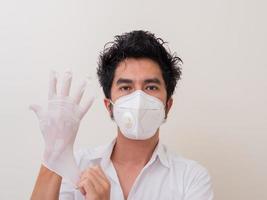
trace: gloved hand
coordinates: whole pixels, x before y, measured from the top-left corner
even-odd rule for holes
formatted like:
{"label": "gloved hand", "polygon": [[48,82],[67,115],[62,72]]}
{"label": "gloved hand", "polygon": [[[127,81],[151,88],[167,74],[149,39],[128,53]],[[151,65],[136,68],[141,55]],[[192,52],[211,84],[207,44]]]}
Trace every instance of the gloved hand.
{"label": "gloved hand", "polygon": [[72,78],[72,74],[69,70],[64,73],[61,89],[58,93],[57,90],[57,78],[55,72],[51,70],[50,75],[49,88],[48,101],[48,105],[46,109],[43,109],[40,105],[32,104],[28,107],[35,112],[39,120],[39,124],[45,143],[45,150],[43,156],[43,165],[56,173],[62,177],[70,181],[75,185],[79,179],[79,170],[74,158],[73,151],[73,146],[81,120],[93,103],[94,98],[90,97],[83,106],[79,105],[85,89],[87,85],[87,81],[84,81],[80,86],[73,98],[69,97],[69,92]]}

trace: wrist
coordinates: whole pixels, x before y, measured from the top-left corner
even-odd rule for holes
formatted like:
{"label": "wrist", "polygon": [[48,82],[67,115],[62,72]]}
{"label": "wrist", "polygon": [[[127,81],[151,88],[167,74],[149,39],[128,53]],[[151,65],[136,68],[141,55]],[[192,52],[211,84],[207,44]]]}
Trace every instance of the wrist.
{"label": "wrist", "polygon": [[45,179],[50,182],[51,181],[56,182],[60,182],[61,184],[62,177],[58,174],[51,170],[43,164],[42,163],[39,174]]}
{"label": "wrist", "polygon": [[73,145],[64,146],[60,147],[56,147],[56,145],[51,148],[51,146],[49,147],[45,147],[45,149],[43,155],[43,162],[46,163],[52,163],[62,161],[64,161],[64,158],[73,157]]}
{"label": "wrist", "polygon": [[42,164],[47,168],[60,176],[65,179],[73,183],[74,185],[78,180],[80,171],[75,159],[72,146],[66,148],[65,149],[63,152],[58,153],[58,152],[50,154],[46,154],[46,152],[44,156],[43,162]]}

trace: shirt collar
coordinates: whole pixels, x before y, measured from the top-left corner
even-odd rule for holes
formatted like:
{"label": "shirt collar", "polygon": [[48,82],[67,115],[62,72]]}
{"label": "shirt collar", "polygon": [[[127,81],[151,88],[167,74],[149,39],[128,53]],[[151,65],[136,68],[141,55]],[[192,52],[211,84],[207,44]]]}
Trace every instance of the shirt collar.
{"label": "shirt collar", "polygon": [[102,158],[101,163],[102,167],[104,168],[108,167],[109,163],[110,165],[111,160],[110,158],[115,144],[116,142],[116,138],[114,138],[106,147],[103,152],[101,158]]}
{"label": "shirt collar", "polygon": [[[90,158],[95,159],[101,158],[101,165],[104,169],[105,168],[110,164],[110,157],[113,150],[114,146],[116,142],[116,138],[114,138],[108,145],[101,147],[101,148],[94,152],[93,156]],[[149,162],[153,162],[158,158],[162,165],[163,165],[168,168],[170,167],[168,158],[168,154],[166,146],[159,140],[159,141],[153,153]]]}
{"label": "shirt collar", "polygon": [[152,161],[152,162],[158,158],[162,165],[163,165],[168,168],[170,167],[168,158],[167,149],[165,145],[159,140],[159,141],[156,147],[155,148],[155,149],[150,160]]}

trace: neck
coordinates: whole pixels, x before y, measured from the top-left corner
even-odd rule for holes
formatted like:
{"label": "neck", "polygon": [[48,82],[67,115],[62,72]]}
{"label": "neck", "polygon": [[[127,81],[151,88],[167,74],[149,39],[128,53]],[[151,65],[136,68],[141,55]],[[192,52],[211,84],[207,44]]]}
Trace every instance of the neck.
{"label": "neck", "polygon": [[134,140],[126,138],[119,130],[116,140],[116,143],[113,149],[113,151],[111,156],[111,160],[117,164],[122,165],[143,165],[143,166],[149,161],[159,140],[159,134],[158,130],[157,133],[152,137],[146,140]]}

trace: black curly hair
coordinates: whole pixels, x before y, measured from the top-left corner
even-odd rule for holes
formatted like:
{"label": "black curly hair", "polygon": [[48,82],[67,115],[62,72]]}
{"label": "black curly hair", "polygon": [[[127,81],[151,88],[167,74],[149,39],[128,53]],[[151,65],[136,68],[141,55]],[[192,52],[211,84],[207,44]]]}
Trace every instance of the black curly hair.
{"label": "black curly hair", "polygon": [[122,61],[127,58],[148,58],[154,61],[159,64],[166,87],[167,95],[167,100],[173,95],[177,82],[181,77],[181,71],[180,64],[183,60],[174,54],[171,54],[164,46],[165,42],[160,38],[156,38],[154,34],[148,31],[138,30],[133,30],[135,31],[128,32],[121,35],[116,35],[114,42],[109,42],[104,46],[104,50],[100,54],[98,64],[97,73],[99,80],[99,82],[102,88],[106,98],[111,98],[111,88],[116,68],[118,64]]}

